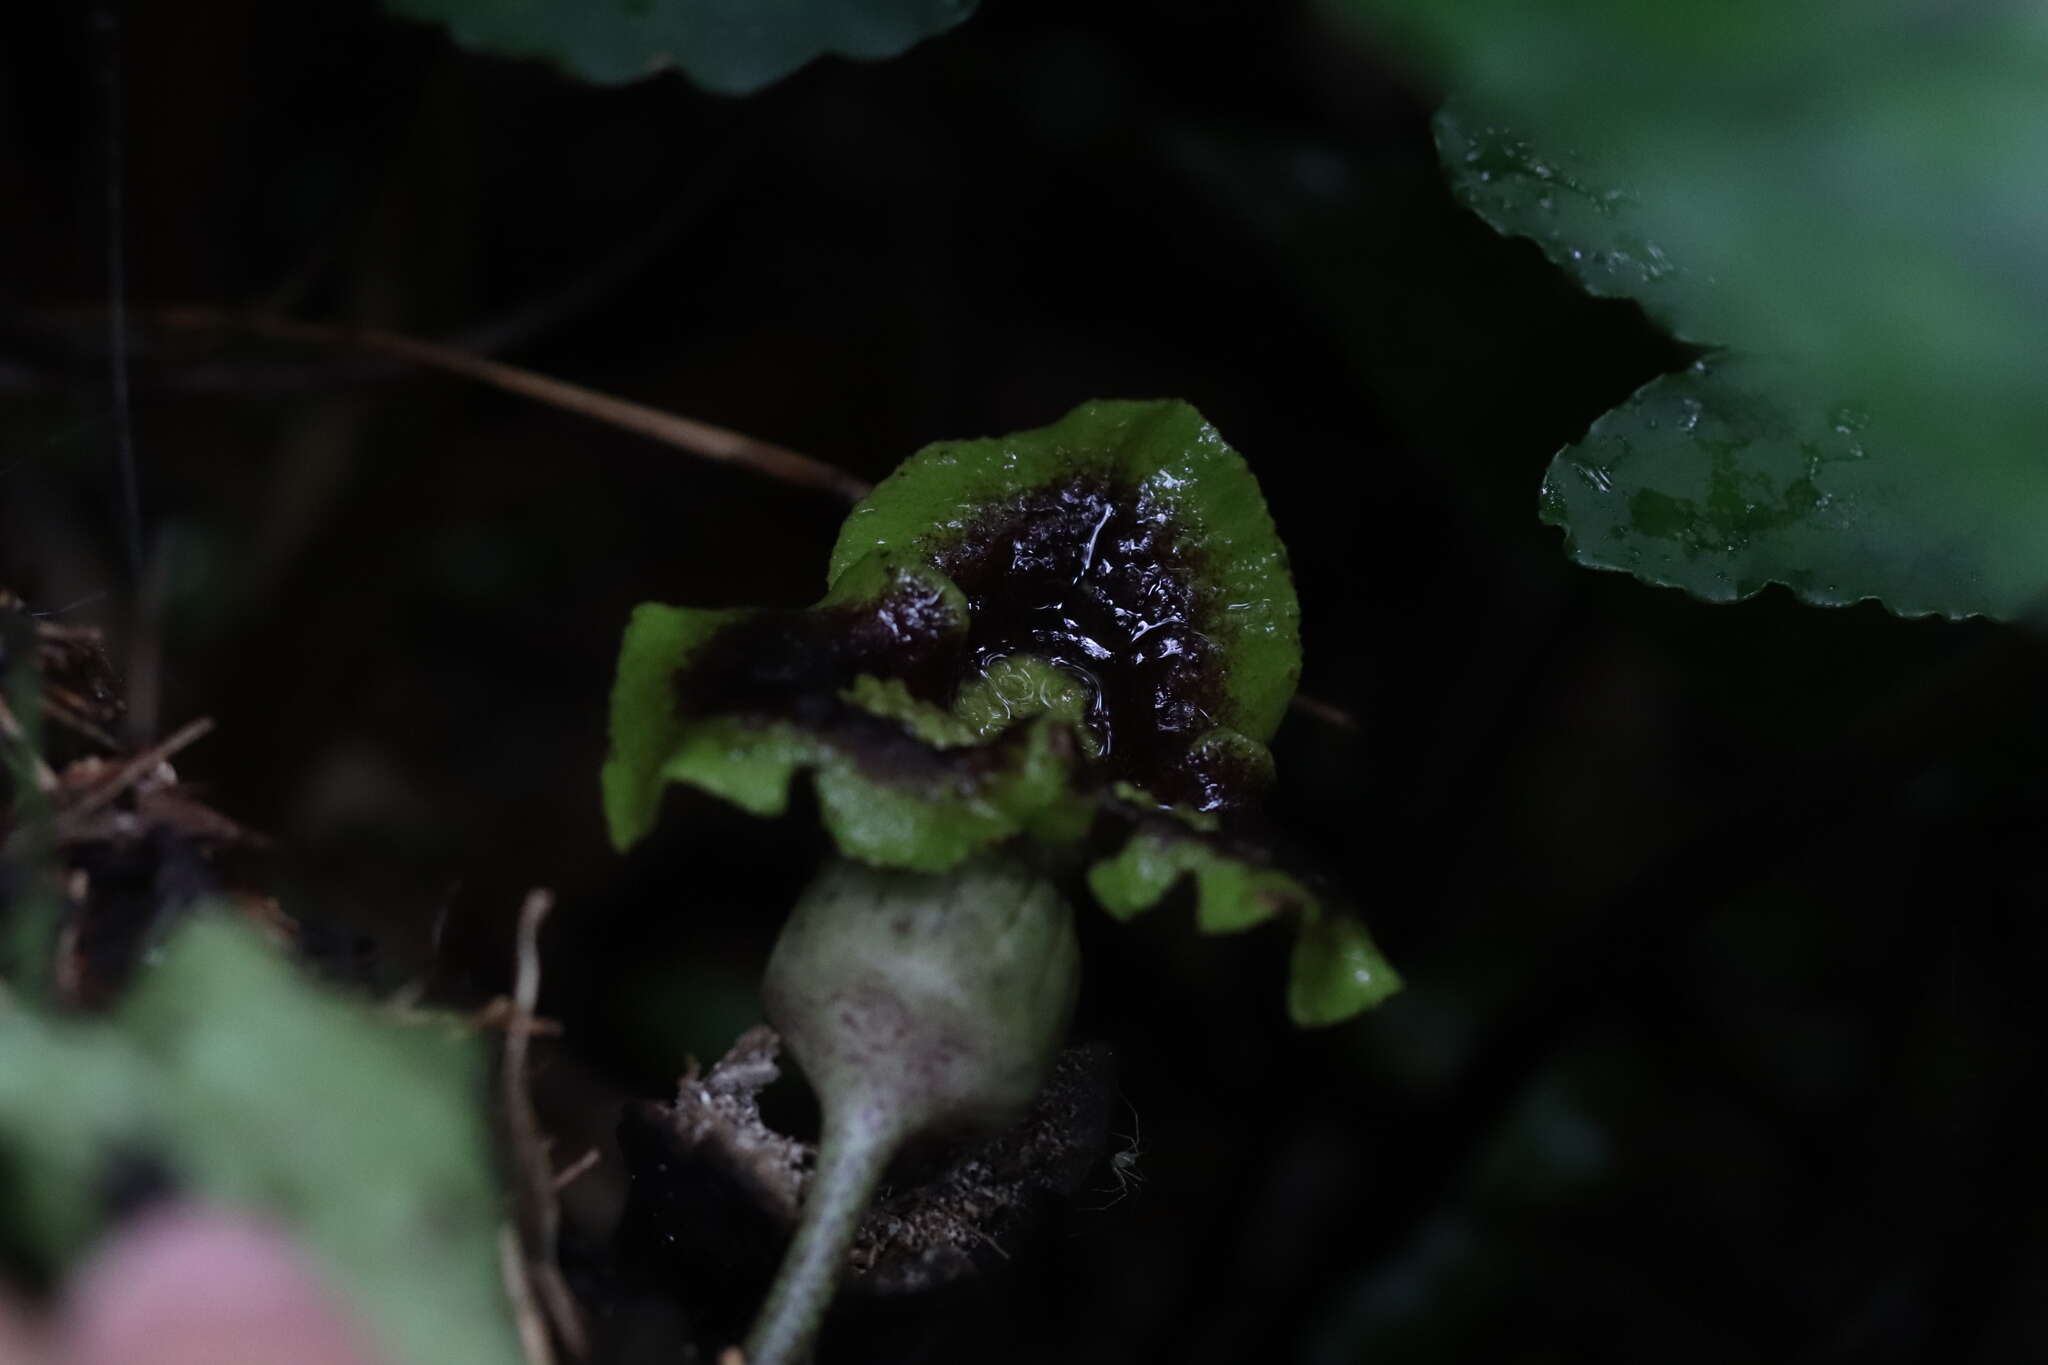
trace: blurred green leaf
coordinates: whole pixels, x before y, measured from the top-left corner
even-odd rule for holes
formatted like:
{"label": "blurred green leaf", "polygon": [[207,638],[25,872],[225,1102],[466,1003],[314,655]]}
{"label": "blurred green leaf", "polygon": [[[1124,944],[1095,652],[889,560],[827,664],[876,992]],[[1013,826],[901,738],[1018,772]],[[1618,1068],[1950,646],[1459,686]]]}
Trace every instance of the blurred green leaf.
{"label": "blurred green leaf", "polygon": [[480,1105],[482,1066],[471,1037],[441,1023],[401,1023],[313,986],[239,924],[203,917],[178,935],[114,1020],[46,1019],[0,997],[0,1165],[7,1178],[1,1219],[26,1246],[58,1263],[79,1253],[98,1229],[108,1176],[123,1159],[162,1162],[183,1191],[207,1201],[262,1211],[296,1235],[353,1302],[396,1362],[412,1365],[511,1365],[521,1359],[498,1267],[497,1238],[503,1215]]}
{"label": "blurred green leaf", "polygon": [[1978,561],[1959,557],[1956,546],[1969,544],[1970,528],[1940,515],[1940,505],[1902,495],[1863,446],[1863,415],[1851,408],[1786,407],[1782,370],[1750,357],[1718,356],[1648,385],[1594,423],[1584,440],[1557,455],[1543,486],[1542,517],[1565,529],[1572,552],[1584,563],[1623,569],[1653,583],[1681,587],[1709,600],[1736,600],[1778,581],[1815,604],[1838,605],[1875,595],[1905,615],[1954,610],[1952,593],[1976,582]]}
{"label": "blurred green leaf", "polygon": [[1400,979],[1385,961],[1362,924],[1347,914],[1323,914],[1307,920],[1302,927],[1292,957],[1288,998],[1290,1015],[1303,1028],[1336,1024],[1383,1002],[1402,988]]}
{"label": "blurred green leaf", "polygon": [[1592,291],[1631,295],[1679,338],[1730,352],[1699,373],[1660,380],[1553,465],[1544,502],[1581,560],[1727,599],[1779,581],[1814,603],[1877,597],[1904,614],[2023,616],[2048,592],[2048,391],[2038,373],[2048,345],[2048,121],[2048,15],[2031,3],[1931,6],[1908,0],[1828,0],[1794,8],[1756,3],[1578,4],[1568,11],[1490,0],[1340,0],[1343,6],[1458,92],[1439,124],[1439,145],[1456,190],[1500,231],[1529,236]]}
{"label": "blurred green leaf", "polygon": [[751,94],[823,55],[875,60],[899,55],[918,41],[957,25],[973,12],[976,0],[384,0],[394,14],[445,25],[461,46],[502,56],[545,59],[581,80],[607,85],[631,82],[675,66],[703,88],[727,95]]}

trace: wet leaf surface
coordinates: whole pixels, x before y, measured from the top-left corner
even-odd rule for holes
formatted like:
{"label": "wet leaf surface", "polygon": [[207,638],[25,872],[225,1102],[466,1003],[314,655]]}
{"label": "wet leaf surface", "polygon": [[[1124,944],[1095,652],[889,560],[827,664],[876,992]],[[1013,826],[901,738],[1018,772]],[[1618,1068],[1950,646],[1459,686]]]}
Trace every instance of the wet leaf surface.
{"label": "wet leaf surface", "polygon": [[[1458,193],[1499,231],[1528,237],[1591,291],[1632,297],[1679,339],[1733,355],[1710,382],[1663,379],[1552,468],[1548,511],[1569,528],[1575,556],[1724,600],[1775,581],[1820,604],[1876,597],[1903,614],[2021,616],[2047,596],[2048,400],[2032,359],[2048,349],[2048,277],[2038,268],[2048,197],[2033,169],[2048,155],[2048,97],[2037,78],[2048,39],[2032,7],[2002,2],[1952,14],[1899,0],[1873,6],[1836,1],[1791,12],[1758,6],[1596,6],[1564,26],[1539,9],[1478,1],[1448,6],[1353,0],[1350,8],[1410,50],[1459,92],[1437,126],[1443,161]],[[1610,495],[1566,490],[1575,466],[1604,467],[1630,427],[1652,449]],[[1816,476],[1808,499],[1785,472],[1812,460],[1809,448],[1853,445],[1863,453]],[[1640,503],[1644,488],[1696,506],[1694,513]],[[1686,399],[1722,415],[1686,426]],[[1706,511],[1715,480],[1735,502]]]}

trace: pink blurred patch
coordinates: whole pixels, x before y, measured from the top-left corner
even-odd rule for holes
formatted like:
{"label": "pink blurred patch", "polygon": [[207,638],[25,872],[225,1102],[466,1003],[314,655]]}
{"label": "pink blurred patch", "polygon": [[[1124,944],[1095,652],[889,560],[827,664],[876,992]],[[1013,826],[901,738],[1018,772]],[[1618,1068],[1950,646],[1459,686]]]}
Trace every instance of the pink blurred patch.
{"label": "pink blurred patch", "polygon": [[245,1216],[191,1208],[173,1208],[146,1215],[102,1251],[74,1278],[57,1319],[56,1359],[64,1365],[386,1365],[299,1251],[282,1235]]}
{"label": "pink blurred patch", "polygon": [[4,1286],[0,1286],[0,1365],[44,1365],[47,1359],[40,1347],[40,1336],[31,1318],[8,1298]]}

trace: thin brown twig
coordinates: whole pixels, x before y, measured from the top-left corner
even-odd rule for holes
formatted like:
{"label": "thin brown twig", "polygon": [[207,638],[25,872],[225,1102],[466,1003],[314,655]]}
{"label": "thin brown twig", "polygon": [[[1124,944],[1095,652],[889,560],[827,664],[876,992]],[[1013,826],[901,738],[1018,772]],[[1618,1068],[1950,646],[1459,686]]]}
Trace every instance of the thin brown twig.
{"label": "thin brown twig", "polygon": [[111,802],[171,757],[210,733],[216,726],[211,718],[203,717],[186,724],[168,738],[124,763],[114,776],[66,807],[60,817],[60,823],[73,825]]}
{"label": "thin brown twig", "polygon": [[527,1274],[560,1340],[570,1354],[581,1359],[588,1354],[588,1340],[579,1308],[554,1258],[560,1216],[556,1179],[531,1096],[528,1073],[528,1042],[535,1031],[522,1022],[534,1019],[540,988],[539,930],[554,903],[552,892],[537,887],[526,896],[517,927],[517,964],[513,996],[514,1023],[508,1028],[502,1059],[505,1113],[514,1158],[521,1171],[520,1228]]}
{"label": "thin brown twig", "polygon": [[117,750],[122,746],[113,736],[86,717],[86,702],[76,694],[45,680],[43,687],[44,715],[56,722],[64,725],[80,735],[109,750]]}
{"label": "thin brown twig", "polygon": [[372,350],[463,377],[637,434],[709,459],[741,465],[793,486],[819,489],[853,502],[866,495],[871,485],[856,476],[810,456],[747,435],[460,350],[377,328],[320,324],[199,307],[172,307],[150,310],[145,316],[154,324],[184,330],[227,330],[298,343],[352,346]]}
{"label": "thin brown twig", "polygon": [[557,1191],[565,1189],[600,1163],[602,1155],[600,1148],[592,1147],[579,1158],[554,1176],[554,1184]]}
{"label": "thin brown twig", "polygon": [[[328,325],[193,306],[155,308],[144,314],[150,323],[182,330],[224,330],[307,344],[346,345],[372,350],[463,377],[610,425],[709,459],[742,465],[789,485],[828,491],[850,502],[864,498],[873,488],[867,481],[816,458],[767,441],[447,346],[373,327]],[[1296,694],[1294,708],[1336,728],[1355,731],[1360,725],[1347,711],[1312,696]]]}
{"label": "thin brown twig", "polygon": [[561,1024],[557,1021],[538,1016],[522,1008],[510,998],[501,995],[492,998],[468,1017],[467,1026],[474,1031],[499,1030],[507,1033],[518,1032],[530,1037],[556,1037],[564,1033]]}
{"label": "thin brown twig", "polygon": [[1361,727],[1355,716],[1332,703],[1310,695],[1297,692],[1290,701],[1293,708],[1334,728],[1355,732]]}
{"label": "thin brown twig", "polygon": [[[39,642],[76,643],[98,646],[103,642],[103,632],[99,626],[74,626],[46,620],[38,620],[35,629]],[[102,593],[86,598],[84,603],[74,603],[73,606],[88,604],[106,595]]]}
{"label": "thin brown twig", "polygon": [[529,1265],[521,1249],[519,1232],[509,1222],[501,1226],[498,1242],[501,1279],[513,1309],[514,1323],[527,1365],[554,1365],[554,1355],[546,1323],[535,1303]]}

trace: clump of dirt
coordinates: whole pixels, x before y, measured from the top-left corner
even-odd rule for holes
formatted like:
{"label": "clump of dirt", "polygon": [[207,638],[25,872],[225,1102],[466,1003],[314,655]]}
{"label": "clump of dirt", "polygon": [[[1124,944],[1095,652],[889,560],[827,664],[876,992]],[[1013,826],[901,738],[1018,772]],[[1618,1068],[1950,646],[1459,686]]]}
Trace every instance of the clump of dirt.
{"label": "clump of dirt", "polygon": [[[814,1149],[767,1127],[760,1118],[757,1095],[778,1076],[776,1034],[762,1026],[749,1031],[707,1075],[686,1074],[671,1105],[642,1104],[627,1111],[619,1133],[631,1187],[620,1233],[622,1255],[653,1253],[672,1268],[673,1281],[743,1294],[763,1287],[793,1232]],[[1114,1076],[1110,1048],[1094,1043],[1066,1050],[1028,1113],[1018,1124],[974,1143],[914,1151],[895,1166],[885,1193],[864,1217],[849,1257],[848,1294],[891,1297],[933,1291],[1004,1262],[1024,1244],[1049,1204],[1078,1192],[1106,1149]]]}
{"label": "clump of dirt", "polygon": [[758,1094],[781,1076],[776,1061],[780,1040],[774,1030],[764,1025],[746,1031],[704,1077],[694,1062],[679,1083],[676,1101],[666,1109],[665,1121],[678,1152],[698,1154],[722,1167],[753,1194],[767,1212],[793,1227],[813,1151],[805,1144],[769,1129],[759,1116]]}
{"label": "clump of dirt", "polygon": [[849,1255],[853,1290],[877,1293],[914,1293],[936,1288],[987,1267],[990,1258],[1005,1259],[1026,1238],[1046,1202],[1077,1194],[1106,1147],[1110,1095],[1113,1091],[1113,1059],[1106,1045],[1092,1044],[1064,1051],[1048,1082],[1021,1123],[952,1154],[943,1164],[913,1173],[923,1178],[896,1182],[863,1219]]}

